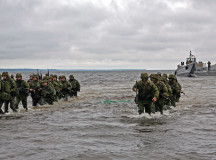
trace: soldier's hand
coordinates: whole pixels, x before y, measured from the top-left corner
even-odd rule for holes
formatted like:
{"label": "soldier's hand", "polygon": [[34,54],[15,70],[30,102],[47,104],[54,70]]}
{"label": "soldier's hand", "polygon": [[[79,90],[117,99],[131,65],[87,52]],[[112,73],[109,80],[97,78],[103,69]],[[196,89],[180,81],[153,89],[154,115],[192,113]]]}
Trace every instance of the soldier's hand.
{"label": "soldier's hand", "polygon": [[31,88],[32,89],[29,89],[31,92],[35,90]]}
{"label": "soldier's hand", "polygon": [[157,98],[155,97],[151,100],[154,102],[158,101],[157,100]]}
{"label": "soldier's hand", "polygon": [[133,91],[136,92],[136,88],[134,88]]}

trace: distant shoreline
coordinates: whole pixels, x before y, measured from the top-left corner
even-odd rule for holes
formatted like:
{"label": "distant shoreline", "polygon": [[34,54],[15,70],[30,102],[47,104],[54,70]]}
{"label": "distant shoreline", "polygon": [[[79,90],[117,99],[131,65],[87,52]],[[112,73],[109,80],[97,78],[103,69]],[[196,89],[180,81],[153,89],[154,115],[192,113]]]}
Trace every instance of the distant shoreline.
{"label": "distant shoreline", "polygon": [[32,72],[43,71],[47,71],[49,70],[50,72],[57,71],[174,71],[172,70],[155,70],[139,69],[0,69],[0,72],[8,71],[9,72]]}

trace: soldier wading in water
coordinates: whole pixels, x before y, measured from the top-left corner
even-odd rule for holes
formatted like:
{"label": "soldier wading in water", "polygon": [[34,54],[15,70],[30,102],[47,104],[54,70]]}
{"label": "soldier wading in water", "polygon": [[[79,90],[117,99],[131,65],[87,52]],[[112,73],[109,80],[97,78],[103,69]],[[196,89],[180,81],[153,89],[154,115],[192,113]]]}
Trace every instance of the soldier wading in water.
{"label": "soldier wading in water", "polygon": [[148,80],[148,74],[146,73],[142,73],[141,76],[141,80],[139,81],[133,86],[132,90],[136,92],[138,89],[138,95],[137,95],[138,100],[136,102],[138,105],[138,113],[140,114],[144,113],[144,108],[145,110],[145,112],[151,114],[151,112],[154,112],[154,104],[157,100],[159,96],[159,92],[157,87],[156,86],[152,81]]}

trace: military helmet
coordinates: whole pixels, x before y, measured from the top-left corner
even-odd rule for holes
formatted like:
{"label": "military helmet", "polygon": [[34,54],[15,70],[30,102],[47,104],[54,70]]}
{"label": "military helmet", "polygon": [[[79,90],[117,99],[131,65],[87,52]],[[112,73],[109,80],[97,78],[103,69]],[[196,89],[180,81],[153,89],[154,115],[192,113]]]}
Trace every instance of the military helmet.
{"label": "military helmet", "polygon": [[175,79],[175,76],[172,74],[170,74],[168,78],[171,79]]}
{"label": "military helmet", "polygon": [[165,77],[167,80],[167,74],[163,74],[162,77]]}
{"label": "military helmet", "polygon": [[48,79],[53,79],[53,76],[49,76]]}
{"label": "military helmet", "polygon": [[47,80],[48,78],[48,76],[44,76],[43,79],[43,80]]}
{"label": "military helmet", "polygon": [[74,78],[74,76],[72,75],[70,75],[69,78]]}
{"label": "military helmet", "polygon": [[16,78],[21,77],[22,77],[21,73],[17,73],[16,76]]}
{"label": "military helmet", "polygon": [[61,77],[62,79],[66,79],[66,76],[62,75]]}
{"label": "military helmet", "polygon": [[14,78],[14,75],[11,75],[11,78]]}
{"label": "military helmet", "polygon": [[58,76],[57,75],[53,75],[53,78],[58,78]]}
{"label": "military helmet", "polygon": [[161,72],[157,72],[157,75],[161,77]]}
{"label": "military helmet", "polygon": [[3,71],[2,76],[7,76],[8,77],[9,76],[8,72],[4,72]]}
{"label": "military helmet", "polygon": [[177,80],[177,78],[174,74],[174,80]]}
{"label": "military helmet", "polygon": [[48,81],[46,80],[44,80],[40,83],[48,83]]}
{"label": "military helmet", "polygon": [[38,78],[38,75],[37,74],[33,74],[32,77],[34,78]]}
{"label": "military helmet", "polygon": [[153,79],[159,80],[159,78],[158,74],[152,74],[151,73],[150,78]]}
{"label": "military helmet", "polygon": [[148,78],[148,73],[141,73],[141,77],[139,78]]}

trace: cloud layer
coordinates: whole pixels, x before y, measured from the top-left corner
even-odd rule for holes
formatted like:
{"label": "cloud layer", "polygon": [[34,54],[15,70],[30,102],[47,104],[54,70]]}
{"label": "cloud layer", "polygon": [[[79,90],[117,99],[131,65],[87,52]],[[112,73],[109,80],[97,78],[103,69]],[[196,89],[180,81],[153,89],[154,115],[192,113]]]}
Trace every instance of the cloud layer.
{"label": "cloud layer", "polygon": [[90,69],[131,68],[160,69],[175,69],[176,65],[185,59],[190,50],[197,56],[198,60],[206,61],[210,60],[214,63],[216,63],[215,53],[216,35],[215,27],[216,21],[214,17],[216,10],[216,1],[210,0],[178,0],[174,1],[170,0],[93,0],[54,0],[1,0],[0,5],[0,68],[51,68]]}

